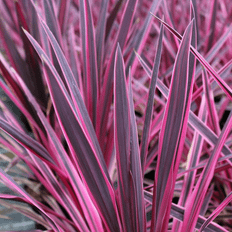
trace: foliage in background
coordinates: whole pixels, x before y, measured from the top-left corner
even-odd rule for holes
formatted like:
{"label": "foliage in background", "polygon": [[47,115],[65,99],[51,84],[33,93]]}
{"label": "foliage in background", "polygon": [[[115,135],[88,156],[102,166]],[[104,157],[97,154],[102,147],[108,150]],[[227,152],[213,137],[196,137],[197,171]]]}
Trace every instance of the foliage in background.
{"label": "foliage in background", "polygon": [[[231,111],[232,89],[232,71],[231,34],[232,4],[230,0],[212,1],[202,0],[182,1],[162,0],[144,1],[132,0],[124,1],[104,0],[100,1],[88,0],[20,0],[16,1],[0,0],[0,71],[1,77],[0,86],[13,103],[7,104],[1,100],[0,123],[1,132],[0,139],[1,146],[16,155],[11,160],[1,154],[0,159],[8,162],[7,168],[0,171],[0,180],[16,194],[0,193],[1,204],[12,208],[33,219],[47,231],[108,231],[112,232],[123,231],[151,232],[171,231],[175,232],[198,231],[230,231],[232,223],[232,151],[232,115]],[[20,120],[12,110],[12,105],[16,106],[21,112]],[[21,207],[11,202],[18,201],[26,203],[29,207]],[[11,176],[12,172],[17,172],[19,176]]]}

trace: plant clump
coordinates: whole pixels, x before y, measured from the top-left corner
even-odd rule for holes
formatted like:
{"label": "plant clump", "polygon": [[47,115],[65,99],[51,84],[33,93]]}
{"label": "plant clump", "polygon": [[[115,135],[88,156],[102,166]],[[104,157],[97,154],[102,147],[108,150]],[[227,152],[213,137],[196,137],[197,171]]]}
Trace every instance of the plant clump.
{"label": "plant clump", "polygon": [[[100,1],[86,0],[20,0],[14,1],[0,0],[0,87],[9,101],[0,98],[0,144],[5,150],[10,151],[13,158],[0,153],[0,162],[4,161],[7,165],[0,169],[0,181],[13,191],[0,193],[0,204],[18,211],[35,221],[40,226],[42,231],[141,232],[149,231],[156,232],[216,231],[221,232],[231,231],[232,193],[232,141],[231,137],[232,119],[231,107],[232,93],[232,55],[231,50],[232,2],[227,0],[204,0],[180,1],[162,0],[145,1],[132,0],[124,1],[104,0]],[[24,202],[22,207],[13,202]]]}

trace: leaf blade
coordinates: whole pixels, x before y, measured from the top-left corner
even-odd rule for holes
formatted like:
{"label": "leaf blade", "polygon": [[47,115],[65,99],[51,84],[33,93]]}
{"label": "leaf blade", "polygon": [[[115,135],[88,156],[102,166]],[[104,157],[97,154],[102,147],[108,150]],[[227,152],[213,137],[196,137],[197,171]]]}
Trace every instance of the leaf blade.
{"label": "leaf blade", "polygon": [[121,50],[118,43],[115,59],[114,78],[114,134],[115,148],[117,163],[118,176],[119,200],[121,213],[123,222],[123,230],[128,231],[133,231],[132,219],[130,213],[130,188],[129,167],[130,167],[129,163],[130,143],[130,124],[128,102],[128,97],[126,87],[126,82],[124,70],[124,64],[122,56]]}
{"label": "leaf blade", "polygon": [[178,167],[185,137],[187,125],[187,121],[189,109],[186,109],[191,98],[187,98],[187,94],[191,94],[191,91],[188,92],[188,78],[187,80],[188,72],[190,46],[192,31],[192,21],[185,31],[183,39],[178,51],[177,57],[175,61],[172,78],[169,95],[165,111],[162,128],[161,127],[157,169],[155,178],[153,207],[152,224],[151,231],[166,231],[168,226],[169,214],[171,207],[172,193],[173,195],[175,178],[177,174],[177,167]]}
{"label": "leaf blade", "polygon": [[81,105],[77,105],[80,114],[78,114],[74,108],[73,103],[59,75],[42,49],[29,33],[25,31],[26,34],[43,61],[45,66],[46,75],[45,75],[56,113],[61,127],[67,142],[70,148],[74,163],[76,167],[82,171],[80,173],[89,190],[89,194],[92,196],[96,206],[104,216],[105,224],[108,227],[113,231],[118,231],[118,221],[113,189],[111,185],[106,167],[99,157],[95,147],[88,134],[86,134],[83,124],[80,120],[81,113],[80,112]]}
{"label": "leaf blade", "polygon": [[152,115],[153,109],[154,96],[155,92],[158,75],[159,66],[160,64],[162,47],[163,31],[163,26],[161,25],[160,33],[158,41],[157,50],[155,58],[155,60],[152,72],[150,87],[148,96],[147,105],[146,103],[145,117],[143,131],[141,143],[141,152],[140,150],[141,158],[141,163],[143,170],[143,174],[145,169],[146,160],[149,138],[151,122]]}

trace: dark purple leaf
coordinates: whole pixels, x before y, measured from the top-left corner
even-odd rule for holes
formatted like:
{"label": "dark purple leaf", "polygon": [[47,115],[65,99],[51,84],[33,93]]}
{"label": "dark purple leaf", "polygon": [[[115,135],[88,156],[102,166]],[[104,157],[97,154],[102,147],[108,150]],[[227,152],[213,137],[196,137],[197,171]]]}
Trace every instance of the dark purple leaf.
{"label": "dark purple leaf", "polygon": [[130,138],[131,136],[130,143],[130,152],[131,174],[131,178],[133,178],[134,182],[134,188],[130,196],[134,196],[134,206],[131,202],[133,208],[132,209],[132,213],[133,211],[136,216],[133,218],[135,219],[134,226],[135,230],[133,231],[146,231],[145,205],[144,199],[143,188],[143,177],[141,163],[139,148],[138,138],[137,134],[138,134],[136,122],[134,106],[133,101],[132,85],[131,80],[131,74],[129,69],[129,98],[130,120]]}
{"label": "dark purple leaf", "polygon": [[117,163],[118,177],[119,201],[119,207],[121,212],[123,229],[125,231],[133,231],[133,217],[131,217],[130,202],[130,139],[130,115],[128,97],[126,85],[126,80],[124,70],[124,64],[120,47],[118,46],[115,59],[114,78],[114,131],[115,129],[114,136],[115,146]]}
{"label": "dark purple leaf", "polygon": [[161,57],[162,48],[163,30],[163,26],[161,26],[159,39],[158,42],[156,56],[152,72],[151,80],[148,98],[146,106],[145,117],[143,132],[141,143],[141,163],[144,174],[148,147],[149,143],[149,139],[150,129],[152,118],[154,99],[154,97],[156,86],[158,75],[159,68]]}
{"label": "dark purple leaf", "polygon": [[87,0],[80,0],[80,21],[81,37],[82,45],[83,67],[83,82],[85,89],[84,93],[86,106],[88,111],[94,127],[96,127],[97,102],[99,97],[98,78],[97,58],[96,51],[96,47],[93,22],[89,1]]}
{"label": "dark purple leaf", "polygon": [[[190,46],[192,31],[192,22],[186,30],[179,48],[173,71],[172,80],[168,99],[165,111],[162,128],[161,127],[158,158],[154,189],[153,204],[153,210],[151,231],[166,231],[168,227],[170,208],[171,210],[171,203],[174,189],[174,185],[181,156],[187,127],[188,114],[189,110],[191,97],[186,97],[192,94],[191,90],[188,86],[189,62]],[[193,78],[189,76],[190,80]]]}
{"label": "dark purple leaf", "polygon": [[58,115],[59,122],[71,152],[74,164],[81,172],[81,176],[85,181],[89,190],[89,194],[92,195],[97,208],[105,218],[105,226],[109,227],[113,231],[117,230],[118,226],[118,222],[114,200],[114,193],[106,171],[106,167],[99,157],[95,149],[95,144],[91,142],[91,137],[85,133],[85,128],[87,125],[80,121],[81,111],[81,105],[76,105],[77,109],[75,109],[72,101],[60,77],[46,55],[36,41],[25,31],[26,34],[40,56],[44,63],[45,67],[46,75],[45,75],[54,106],[57,117]]}

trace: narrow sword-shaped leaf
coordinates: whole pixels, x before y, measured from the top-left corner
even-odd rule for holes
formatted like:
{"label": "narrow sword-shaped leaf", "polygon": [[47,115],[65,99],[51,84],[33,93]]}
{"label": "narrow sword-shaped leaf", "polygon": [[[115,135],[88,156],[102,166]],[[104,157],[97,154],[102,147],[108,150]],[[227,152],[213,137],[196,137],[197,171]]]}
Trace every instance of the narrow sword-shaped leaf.
{"label": "narrow sword-shaped leaf", "polygon": [[[194,169],[199,163],[200,153],[201,155],[204,140],[202,136],[196,131],[195,131],[192,143],[190,149],[191,152],[189,152],[187,160],[186,170],[190,170],[193,166]],[[180,196],[178,203],[178,205],[182,206],[184,207],[186,203],[188,196],[192,193],[195,180],[196,179],[197,169],[196,169],[189,172],[185,173],[182,190]],[[205,122],[207,118],[207,113],[205,105],[205,96],[203,96],[199,111],[199,115],[198,117],[202,119]],[[175,221],[173,225],[173,231],[179,231],[180,226],[180,222]]]}
{"label": "narrow sword-shaped leaf", "polygon": [[45,108],[47,103],[46,101],[45,90],[42,77],[41,75],[41,71],[39,66],[39,62],[37,61],[37,57],[38,57],[32,46],[29,42],[27,38],[22,29],[22,27],[29,31],[29,27],[26,21],[26,19],[23,13],[23,11],[19,3],[20,2],[15,2],[16,9],[19,22],[19,28],[22,38],[25,51],[26,55],[26,63],[30,65],[28,65],[28,69],[30,73],[30,80],[33,84],[32,83],[29,87],[34,95],[42,106]]}
{"label": "narrow sword-shaped leaf", "polygon": [[186,30],[182,41],[180,45],[174,66],[172,78],[169,95],[166,107],[162,126],[160,136],[158,159],[157,169],[156,169],[154,190],[152,220],[151,231],[166,231],[168,227],[169,216],[174,188],[175,179],[177,174],[177,169],[181,157],[187,126],[187,121],[191,97],[186,97],[189,93],[191,96],[191,90],[188,91],[188,84],[190,46],[192,31],[192,23],[190,23]]}
{"label": "narrow sword-shaped leaf", "polygon": [[[91,138],[91,142],[95,146],[96,154],[98,157],[102,167],[109,180],[108,172],[106,168],[102,153],[92,124],[87,111],[79,90],[76,82],[72,72],[64,55],[62,51],[54,37],[49,29],[43,21],[41,20],[43,27],[46,32],[46,34],[51,42],[52,46],[54,50],[61,69],[64,75],[64,77],[69,88],[75,107],[73,106],[72,108],[76,113],[82,122],[82,124],[85,130],[85,133]],[[43,57],[47,57],[45,53],[39,45],[28,32],[24,30],[24,31],[40,56],[40,57],[45,56]],[[48,57],[46,60],[49,62]],[[72,101],[70,101],[70,102],[72,106]]]}
{"label": "narrow sword-shaped leaf", "polygon": [[[133,47],[139,54],[144,45],[144,42],[142,41],[146,41],[146,38],[150,30],[150,28],[152,24],[152,16],[149,12],[153,12],[155,14],[158,9],[159,6],[162,1],[160,0],[154,0],[146,18],[144,22],[143,26],[141,26],[141,30],[140,31],[135,39],[135,43]],[[126,72],[127,73],[129,69],[130,66],[134,63],[135,55],[136,54],[132,53],[127,63]],[[135,65],[132,66],[135,67]],[[132,72],[133,74],[133,69]]]}
{"label": "narrow sword-shaped leaf", "polygon": [[[86,218],[87,224],[85,221],[79,210],[74,203],[73,199],[70,199],[70,197],[67,193],[66,189],[64,190],[57,180],[53,173],[42,163],[32,157],[32,159],[42,175],[43,178],[38,178],[41,184],[43,184],[48,190],[57,200],[64,208],[70,216],[73,221],[78,229],[87,230],[88,232],[88,228],[87,223],[89,226],[90,230],[94,230],[101,231],[103,230],[101,226],[96,226],[97,224],[100,225],[99,221],[100,219],[98,215],[96,215],[96,210],[89,196],[85,187],[82,183],[80,185],[80,180],[79,176],[76,176],[76,181],[79,185],[81,189],[81,195],[80,191],[74,193],[76,194],[80,204]],[[38,169],[32,168],[33,173],[38,174],[35,176],[39,177],[37,170]],[[64,183],[67,183],[65,179]],[[88,212],[91,211],[91,214]]]}
{"label": "narrow sword-shaped leaf", "polygon": [[[9,97],[15,104],[25,115],[32,123],[31,126],[36,127],[36,128],[39,132],[43,130],[43,128],[39,121],[37,116],[32,107],[27,100],[24,93],[23,92],[19,87],[16,79],[14,75],[15,71],[7,62],[3,55],[1,53],[0,56],[0,67],[3,76],[6,81],[10,86],[15,94],[10,93],[10,92],[6,85],[1,81],[1,86],[7,93]],[[21,121],[25,122],[26,118]],[[17,96],[15,98],[14,94],[15,95]],[[27,113],[24,112],[27,111]]]}
{"label": "narrow sword-shaped leaf", "polygon": [[122,21],[120,24],[120,28],[117,35],[112,51],[110,58],[108,62],[111,65],[108,65],[105,74],[105,78],[99,100],[98,110],[97,121],[96,132],[102,149],[104,149],[104,140],[101,138],[104,138],[107,131],[106,132],[107,126],[107,120],[111,104],[112,104],[113,91],[113,87],[114,65],[115,54],[116,50],[117,44],[118,42],[120,46],[123,49],[133,18],[137,4],[138,0],[129,0],[126,4],[124,12],[123,11]]}
{"label": "narrow sword-shaped leaf", "polygon": [[37,41],[41,42],[41,39],[39,30],[39,26],[37,14],[35,9],[32,3],[32,1],[27,1],[28,6],[25,6],[24,9],[27,8],[29,13],[30,11],[30,16],[29,16],[31,20],[31,24],[29,29],[34,38],[36,38]]}
{"label": "narrow sword-shaped leaf", "polygon": [[[85,132],[83,126],[87,126],[80,122],[80,114],[76,115],[76,109],[73,108],[73,104],[60,77],[46,55],[36,41],[25,31],[26,34],[45,64],[45,69],[48,75],[45,75],[55,109],[61,127],[71,151],[71,153],[76,165],[81,171],[81,176],[85,181],[90,193],[93,197],[97,207],[101,212],[104,215],[105,225],[113,231],[118,231],[118,222],[114,194],[107,172],[105,174],[106,167],[104,167],[104,162],[100,163],[99,157],[97,155],[93,145],[89,139],[89,137]],[[80,113],[81,103],[77,106]]]}
{"label": "narrow sword-shaped leaf", "polygon": [[[52,32],[59,44],[62,49],[63,47],[63,42],[59,25],[58,21],[55,14],[54,4],[52,0],[43,0],[43,2],[42,6],[44,11],[45,17],[46,22],[49,28]],[[44,16],[40,16],[41,12],[33,0],[30,0],[33,7],[32,7],[35,14],[36,26],[37,28],[39,25],[39,29],[40,35],[39,40],[37,40],[37,41],[42,43],[43,47],[46,51],[46,53],[53,61],[54,65],[65,84],[66,85],[63,75],[56,57],[54,54],[53,49],[51,52],[50,48],[49,43],[45,35],[45,34],[44,30],[40,30],[40,26],[38,22],[38,18]]]}
{"label": "narrow sword-shaped leaf", "polygon": [[203,202],[199,215],[200,215],[204,216],[206,213],[208,209],[209,205],[212,201],[211,199],[212,199],[215,187],[215,184],[212,184],[207,192],[203,201]]}
{"label": "narrow sword-shaped leaf", "polygon": [[210,84],[208,80],[208,76],[206,71],[203,67],[203,71],[202,75],[203,77],[203,82],[206,96],[208,112],[209,112],[209,118],[211,122],[211,126],[213,127],[214,131],[218,136],[220,133],[219,121],[216,109],[214,101],[214,98],[213,93],[211,89]]}
{"label": "narrow sword-shaped leaf", "polygon": [[[84,230],[88,230],[88,228],[80,212],[76,207],[70,197],[67,193],[67,190],[64,191],[64,190],[58,182],[57,179],[49,168],[42,162],[37,158],[30,155],[30,151],[29,154],[32,160],[33,160],[34,166],[31,165],[30,168],[32,171],[36,176],[38,180],[50,193],[64,208],[75,224],[75,228],[83,229]],[[87,221],[89,219],[88,214],[86,214],[86,218],[88,218]],[[83,189],[83,194],[85,191],[83,187]],[[92,227],[90,226],[90,228],[94,228]],[[41,175],[39,173],[40,171]],[[63,182],[66,183],[66,181]],[[91,220],[88,221],[91,222]]]}
{"label": "narrow sword-shaped leaf", "polygon": [[136,225],[134,226],[135,230],[134,231],[142,232],[146,232],[146,227],[145,206],[143,190],[143,180],[141,163],[139,149],[137,125],[136,126],[135,109],[134,111],[133,97],[132,86],[131,73],[129,69],[129,98],[130,118],[130,135],[131,139],[130,146],[130,150],[131,174],[133,178],[135,187],[134,193],[133,191],[131,195],[135,195],[135,199],[134,208],[132,208],[132,212],[135,212],[136,217],[132,218],[134,219],[133,223]]}
{"label": "narrow sword-shaped leaf", "polygon": [[68,15],[68,11],[70,7],[71,1],[72,0],[62,0],[60,1],[59,10],[59,16],[58,14],[59,25],[61,29],[61,33],[64,34],[65,32],[66,27],[67,29]]}
{"label": "narrow sword-shaped leaf", "polygon": [[121,50],[118,43],[117,51],[115,57],[114,80],[114,138],[116,155],[118,176],[119,200],[119,205],[121,213],[122,222],[124,231],[133,231],[133,219],[131,218],[130,201],[130,114],[129,107],[127,90],[126,85],[126,80],[124,70],[124,64],[122,56]]}
{"label": "narrow sword-shaped leaf", "polygon": [[105,41],[106,28],[107,14],[107,9],[109,1],[110,0],[102,0],[101,7],[100,17],[98,20],[97,26],[96,29],[96,40],[97,58],[98,76],[98,85],[99,91],[101,86],[102,80],[103,62],[104,51],[105,45],[104,41]]}
{"label": "narrow sword-shaped leaf", "polygon": [[90,5],[88,0],[79,0],[80,10],[80,18],[81,40],[82,44],[83,68],[83,79],[85,90],[84,90],[86,106],[88,111],[94,127],[96,127],[96,123],[97,105],[99,95],[98,82],[98,74],[97,63],[96,48],[93,21],[91,13]]}
{"label": "narrow sword-shaped leaf", "polygon": [[[196,61],[195,57],[194,55],[190,53],[189,58],[189,71],[188,75],[189,75],[187,87],[187,93],[192,92],[189,94],[187,94],[186,101],[189,105],[192,99],[193,82],[195,73]],[[195,140],[193,145],[195,149],[193,149],[193,151],[191,146],[189,154],[191,156],[190,158],[190,162],[187,163],[187,167],[189,165],[195,167],[195,164],[198,160],[199,154],[201,153],[202,143],[203,145],[203,140],[201,136],[195,132],[194,136]],[[196,173],[191,172],[193,173],[188,173],[186,178],[184,179],[183,186],[178,203],[180,205],[184,206],[187,197],[192,188],[191,183],[192,185],[195,178]],[[193,24],[192,35],[191,44],[194,48],[195,47],[197,46],[196,39],[196,24],[195,20],[193,20]],[[173,232],[178,231],[180,223],[176,220],[174,220],[172,230],[173,228]],[[202,112],[205,106],[204,104],[205,102],[204,100],[201,104],[200,113],[201,111],[200,117],[203,113]],[[190,111],[189,110],[191,109],[188,109],[188,105],[186,105],[186,110]],[[195,17],[194,12],[195,14],[194,9],[193,12],[193,18]]]}
{"label": "narrow sword-shaped leaf", "polygon": [[[28,89],[23,82],[20,82],[21,86],[26,94],[29,100],[34,106],[41,120],[44,125],[56,151],[56,155],[58,154],[61,156],[62,164],[67,173],[72,185],[74,185],[75,193],[76,194],[85,216],[90,226],[91,230],[103,231],[100,219],[92,202],[89,196],[85,187],[82,183],[78,174],[74,167],[55,134],[52,128],[48,122],[47,122],[46,118],[38,105],[36,101]],[[77,217],[79,228],[85,228],[81,219]],[[48,176],[47,181],[52,178],[50,174],[43,168],[45,170],[41,170],[41,173],[46,173],[46,176]],[[71,210],[73,205],[69,206],[69,205],[74,203],[73,202],[69,202],[69,198],[67,198],[65,208],[66,208],[66,204]],[[74,216],[79,214],[74,207]],[[61,189],[59,186],[55,189]],[[53,183],[57,182],[55,179]],[[62,195],[66,195],[63,192]],[[69,212],[67,208],[66,210]],[[55,188],[55,183],[54,186]]]}
{"label": "narrow sword-shaped leaf", "polygon": [[[42,15],[38,5],[35,1],[31,0],[30,0],[32,12],[33,22],[33,28],[31,28],[31,34],[36,40],[43,48],[46,52],[46,53],[53,61],[54,66],[55,66],[58,71],[59,74],[62,75],[58,62],[55,56],[54,55],[53,51],[51,51],[49,44],[49,42],[46,37],[45,34],[44,30],[41,30],[41,27],[39,21],[39,17],[43,17],[46,22],[50,30],[51,30],[55,37],[61,47],[63,46],[62,42],[63,42],[60,31],[59,25],[56,17],[54,12],[55,10],[53,6],[53,4],[51,0],[45,0],[41,1],[41,5],[44,15]],[[61,76],[61,77],[63,81],[63,76]]]}
{"label": "narrow sword-shaped leaf", "polygon": [[[33,82],[29,72],[28,65],[23,59],[18,51],[16,46],[5,27],[1,18],[0,19],[0,36],[4,45],[4,49],[10,61],[11,66],[18,72],[23,79],[24,81],[27,85],[28,87],[33,89]],[[33,114],[33,111],[31,107],[29,107],[25,101],[25,105],[27,105],[28,107],[31,113]]]}
{"label": "narrow sword-shaped leaf", "polygon": [[19,99],[23,100],[22,104],[24,104],[24,100],[26,100],[26,99],[23,92],[22,91],[19,87],[18,84],[13,77],[12,73],[11,72],[12,68],[7,62],[3,55],[0,52],[0,67],[2,74],[2,75],[4,79],[11,88],[15,94]]}
{"label": "narrow sword-shaped leaf", "polygon": [[207,44],[207,48],[205,49],[209,50],[211,48],[214,41],[215,35],[216,20],[217,6],[217,0],[214,0],[211,5],[212,8],[211,11],[212,12],[210,18],[209,16],[210,25],[210,29],[209,27],[210,33],[210,34],[208,38],[208,40],[206,44]]}
{"label": "narrow sword-shaped leaf", "polygon": [[[73,111],[69,108],[69,104],[66,100],[64,96],[57,96],[55,92],[51,92],[51,95],[54,96],[53,100],[60,124],[72,154],[73,159],[76,160],[75,164],[78,168],[80,170],[80,174],[85,183],[85,184],[88,189],[93,201],[95,202],[96,206],[103,216],[102,220],[103,219],[105,223],[105,226],[109,227],[109,230],[116,231],[118,226],[117,222],[116,207],[114,204],[114,195],[112,187],[105,174],[96,157],[92,146],[90,146],[88,139],[83,132],[80,123],[76,117]],[[51,80],[51,83],[48,82],[50,89],[53,90],[52,87],[57,89],[58,85],[56,87],[54,80]],[[51,79],[52,74],[47,66],[46,71]],[[60,104],[60,102],[64,102],[64,104]],[[59,94],[62,92],[59,90]]]}
{"label": "narrow sword-shaped leaf", "polygon": [[145,169],[146,159],[149,140],[150,129],[152,117],[154,98],[155,90],[157,81],[159,68],[161,57],[162,48],[163,30],[163,26],[161,25],[160,33],[158,41],[157,50],[156,54],[153,68],[152,73],[150,86],[148,98],[146,106],[145,115],[145,117],[143,131],[141,143],[141,163],[143,172],[144,174]]}
{"label": "narrow sword-shaped leaf", "polygon": [[110,13],[110,15],[108,17],[106,25],[106,34],[104,39],[106,42],[110,34],[111,30],[116,18],[118,13],[121,8],[123,1],[121,0],[119,1],[117,1]]}
{"label": "narrow sword-shaped leaf", "polygon": [[69,30],[68,33],[68,38],[70,49],[70,66],[72,70],[74,77],[77,83],[81,93],[82,91],[83,93],[83,87],[81,74],[79,61],[77,55],[75,47],[76,46],[75,41],[75,33],[73,25],[71,25]]}
{"label": "narrow sword-shaped leaf", "polygon": [[199,17],[198,7],[196,1],[197,0],[192,0],[191,2],[194,13],[195,22],[196,26],[196,42],[197,46],[196,47],[198,46],[199,42],[199,35],[200,37],[199,32],[199,21],[198,17]]}
{"label": "narrow sword-shaped leaf", "polygon": [[[217,173],[223,171],[223,169],[226,169],[231,167],[231,166],[227,160],[232,158],[232,154],[230,154],[225,156],[224,156],[218,159],[218,163],[222,162],[223,161],[227,161],[228,163],[220,165],[220,166],[218,165],[215,169],[215,173]],[[178,174],[177,178],[179,178],[184,175],[184,174],[198,169],[205,168],[207,164],[205,161],[204,163],[202,163],[192,168],[190,168],[187,170],[183,171],[179,173]]]}
{"label": "narrow sword-shaped leaf", "polygon": [[46,21],[47,24],[50,29],[61,47],[62,47],[62,40],[61,31],[59,26],[58,19],[56,17],[55,12],[54,5],[53,1],[49,0],[43,0],[44,11],[45,15]]}
{"label": "narrow sword-shaped leaf", "polygon": [[[199,119],[194,113],[190,112],[189,119],[190,123],[204,138],[207,142],[213,146],[217,142],[218,138],[218,136],[207,126],[200,120]],[[222,153],[225,155],[231,154],[232,153],[230,148],[225,144],[224,144],[222,149]]]}

